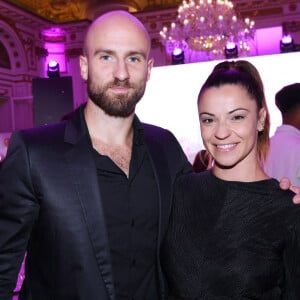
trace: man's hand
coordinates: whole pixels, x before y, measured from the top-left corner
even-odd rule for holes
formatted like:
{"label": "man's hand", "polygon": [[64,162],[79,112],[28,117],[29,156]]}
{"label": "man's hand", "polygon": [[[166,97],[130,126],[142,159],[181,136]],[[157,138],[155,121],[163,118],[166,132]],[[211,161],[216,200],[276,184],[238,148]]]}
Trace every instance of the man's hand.
{"label": "man's hand", "polygon": [[284,190],[290,189],[292,191],[297,194],[293,197],[293,202],[296,204],[300,204],[300,187],[298,187],[291,185],[290,180],[287,178],[282,178],[280,181],[280,188]]}

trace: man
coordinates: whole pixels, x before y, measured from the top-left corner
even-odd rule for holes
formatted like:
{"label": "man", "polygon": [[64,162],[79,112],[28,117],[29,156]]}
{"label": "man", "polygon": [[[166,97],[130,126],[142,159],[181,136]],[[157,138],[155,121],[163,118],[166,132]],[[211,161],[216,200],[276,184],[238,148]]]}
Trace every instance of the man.
{"label": "man", "polygon": [[270,147],[269,156],[266,165],[266,172],[275,178],[280,179],[283,177],[288,177],[293,185],[300,186],[300,83],[293,83],[295,84],[288,85],[282,88],[275,96],[275,102],[281,113],[282,117],[282,125],[278,127],[270,141]]}
{"label": "man", "polygon": [[19,299],[42,300],[123,300],[127,299],[152,300],[163,298],[165,293],[159,259],[159,247],[167,228],[174,181],[181,174],[191,172],[191,167],[178,142],[170,132],[157,127],[141,123],[135,115],[135,106],[142,96],[154,61],[149,58],[150,40],[146,30],[138,20],[126,12],[116,11],[104,15],[93,22],[88,30],[84,44],[84,55],[80,57],[81,76],[88,82],[88,101],[64,122],[14,133],[0,175],[0,300],[10,300],[23,255],[27,251],[25,279]]}
{"label": "man", "polygon": [[150,39],[145,29],[137,19],[124,12],[118,11],[100,17],[89,27],[84,44],[84,55],[79,58],[82,77],[88,82],[88,101],[65,122],[16,133],[12,136],[8,153],[0,177],[0,300],[11,299],[18,271],[24,254],[27,249],[26,275],[19,299],[46,300],[144,299],[155,300],[163,295],[163,287],[159,285],[161,274],[158,258],[159,246],[167,226],[171,203],[173,182],[179,174],[191,171],[191,167],[178,142],[170,132],[153,126],[142,124],[134,114],[136,105],[143,95],[153,62],[149,57]]}

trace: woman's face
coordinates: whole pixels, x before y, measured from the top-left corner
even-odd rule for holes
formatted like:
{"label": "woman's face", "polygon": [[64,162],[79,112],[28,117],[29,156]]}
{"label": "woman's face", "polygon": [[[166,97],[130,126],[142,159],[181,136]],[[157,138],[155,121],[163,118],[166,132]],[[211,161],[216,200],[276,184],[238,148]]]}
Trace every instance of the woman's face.
{"label": "woman's face", "polygon": [[262,130],[264,116],[264,112],[263,108],[258,114],[256,101],[250,96],[245,88],[237,84],[225,84],[219,87],[212,87],[205,90],[200,99],[198,107],[202,139],[205,146],[215,159],[215,167],[223,169],[230,169],[234,168],[245,167],[252,164],[256,165],[258,160],[257,145],[258,130]]}

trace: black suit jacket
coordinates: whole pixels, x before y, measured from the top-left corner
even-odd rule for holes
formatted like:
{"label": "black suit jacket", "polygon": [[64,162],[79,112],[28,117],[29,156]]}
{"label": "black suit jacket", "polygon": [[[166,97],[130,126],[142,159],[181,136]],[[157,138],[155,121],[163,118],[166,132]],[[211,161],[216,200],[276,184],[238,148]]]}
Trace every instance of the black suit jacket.
{"label": "black suit jacket", "polygon": [[[17,132],[12,135],[9,148],[0,175],[0,300],[11,300],[13,290],[24,253],[27,250],[26,273],[20,299],[45,300],[115,300],[111,263],[106,228],[99,190],[91,143],[87,128],[83,128],[80,118],[83,118],[83,106],[65,122]],[[163,279],[159,262],[159,247],[166,230],[171,206],[173,186],[176,177],[192,170],[178,142],[169,131],[150,125],[143,124],[146,142],[157,184],[160,204],[157,255],[157,262],[161,283]],[[164,287],[162,283],[159,295],[164,296]]]}

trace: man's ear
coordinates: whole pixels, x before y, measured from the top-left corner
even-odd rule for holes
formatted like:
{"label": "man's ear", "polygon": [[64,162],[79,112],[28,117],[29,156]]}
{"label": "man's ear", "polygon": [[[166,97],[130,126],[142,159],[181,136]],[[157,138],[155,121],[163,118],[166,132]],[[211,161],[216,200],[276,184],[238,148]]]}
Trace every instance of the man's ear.
{"label": "man's ear", "polygon": [[147,63],[147,80],[151,79],[150,78],[151,71],[153,67],[154,63],[154,59],[152,58],[150,58]]}
{"label": "man's ear", "polygon": [[81,77],[86,81],[88,77],[88,61],[87,56],[81,55],[80,55],[79,59],[80,69]]}

